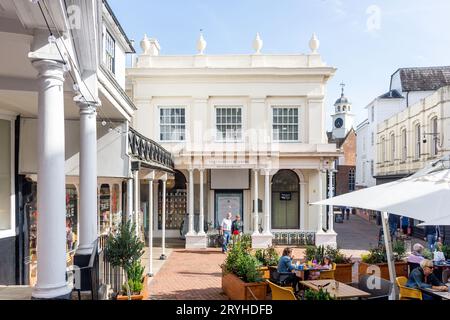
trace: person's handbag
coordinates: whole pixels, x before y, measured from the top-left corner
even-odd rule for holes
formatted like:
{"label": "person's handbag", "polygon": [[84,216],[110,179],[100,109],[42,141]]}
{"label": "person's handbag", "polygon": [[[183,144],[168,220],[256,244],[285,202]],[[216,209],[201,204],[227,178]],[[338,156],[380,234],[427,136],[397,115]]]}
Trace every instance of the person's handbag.
{"label": "person's handbag", "polygon": [[225,236],[223,235],[219,235],[218,238],[218,242],[220,246],[224,246],[223,245],[225,242]]}

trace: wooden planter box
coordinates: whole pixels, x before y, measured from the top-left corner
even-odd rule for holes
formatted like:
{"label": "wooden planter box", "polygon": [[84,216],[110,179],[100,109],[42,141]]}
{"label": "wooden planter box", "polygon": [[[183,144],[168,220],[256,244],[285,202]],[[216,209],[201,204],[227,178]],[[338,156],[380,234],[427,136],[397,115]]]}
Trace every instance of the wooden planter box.
{"label": "wooden planter box", "polygon": [[[408,266],[407,262],[395,262],[396,277],[400,277],[401,276],[408,277]],[[383,263],[379,264],[374,264],[379,267],[381,272],[381,278],[388,280],[390,280],[389,273],[388,264],[386,263]],[[370,265],[370,264],[365,263],[360,261],[358,269],[359,277],[360,277],[367,274],[367,270]]]}
{"label": "wooden planter box", "polygon": [[352,270],[354,263],[351,263],[347,264],[336,264],[336,269],[334,273],[335,279],[337,281],[348,284],[348,283],[352,283],[353,279],[352,280],[353,276]]}
{"label": "wooden planter box", "polygon": [[262,273],[262,278],[265,280],[270,280],[270,268],[276,268],[274,269],[278,268],[276,266],[274,267],[270,267],[262,266],[264,267],[260,267],[261,275]]}
{"label": "wooden planter box", "polygon": [[[148,276],[146,275],[143,280],[143,288],[139,295],[131,295],[131,300],[146,300],[149,298],[148,283]],[[116,299],[119,300],[128,300],[128,296],[126,294],[124,295],[118,295]]]}
{"label": "wooden planter box", "polygon": [[246,283],[236,276],[236,275],[229,273],[222,275],[222,288],[223,290],[230,300],[254,300],[252,295],[248,289],[252,291],[257,300],[265,300],[267,293],[267,282]]}

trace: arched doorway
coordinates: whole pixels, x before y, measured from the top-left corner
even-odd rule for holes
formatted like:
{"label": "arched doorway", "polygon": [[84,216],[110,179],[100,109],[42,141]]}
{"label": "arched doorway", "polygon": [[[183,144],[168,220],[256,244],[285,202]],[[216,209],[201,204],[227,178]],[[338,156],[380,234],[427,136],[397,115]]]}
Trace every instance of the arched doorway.
{"label": "arched doorway", "polygon": [[[166,230],[178,230],[180,229],[187,211],[187,191],[186,186],[187,180],[182,172],[175,170],[174,179],[167,180],[166,191],[166,217],[165,226]],[[160,181],[158,188],[158,230],[162,230],[162,181]]]}
{"label": "arched doorway", "polygon": [[299,200],[299,180],[297,174],[290,170],[281,170],[272,178],[272,229],[300,229]]}

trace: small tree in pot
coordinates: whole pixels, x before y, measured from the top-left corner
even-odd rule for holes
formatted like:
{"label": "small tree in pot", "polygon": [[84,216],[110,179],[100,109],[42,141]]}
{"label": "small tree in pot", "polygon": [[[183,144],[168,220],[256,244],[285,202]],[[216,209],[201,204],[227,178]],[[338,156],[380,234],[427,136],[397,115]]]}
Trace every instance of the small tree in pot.
{"label": "small tree in pot", "polygon": [[144,243],[136,236],[135,229],[135,225],[128,221],[120,225],[118,233],[109,235],[106,243],[105,252],[106,259],[110,262],[113,267],[120,267],[124,269],[125,273],[125,285],[128,298],[131,301],[131,293],[129,280],[130,272],[136,269],[136,265],[141,257],[144,253]]}

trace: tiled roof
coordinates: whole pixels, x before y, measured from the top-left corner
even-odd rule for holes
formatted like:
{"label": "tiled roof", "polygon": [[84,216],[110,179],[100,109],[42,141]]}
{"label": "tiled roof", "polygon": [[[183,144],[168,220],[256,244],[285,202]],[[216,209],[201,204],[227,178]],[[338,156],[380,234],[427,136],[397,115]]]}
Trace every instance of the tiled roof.
{"label": "tiled roof", "polygon": [[399,69],[402,88],[403,92],[414,91],[432,91],[437,90],[442,87],[450,84],[450,66],[443,66],[441,67],[435,67],[413,68],[401,68]]}

